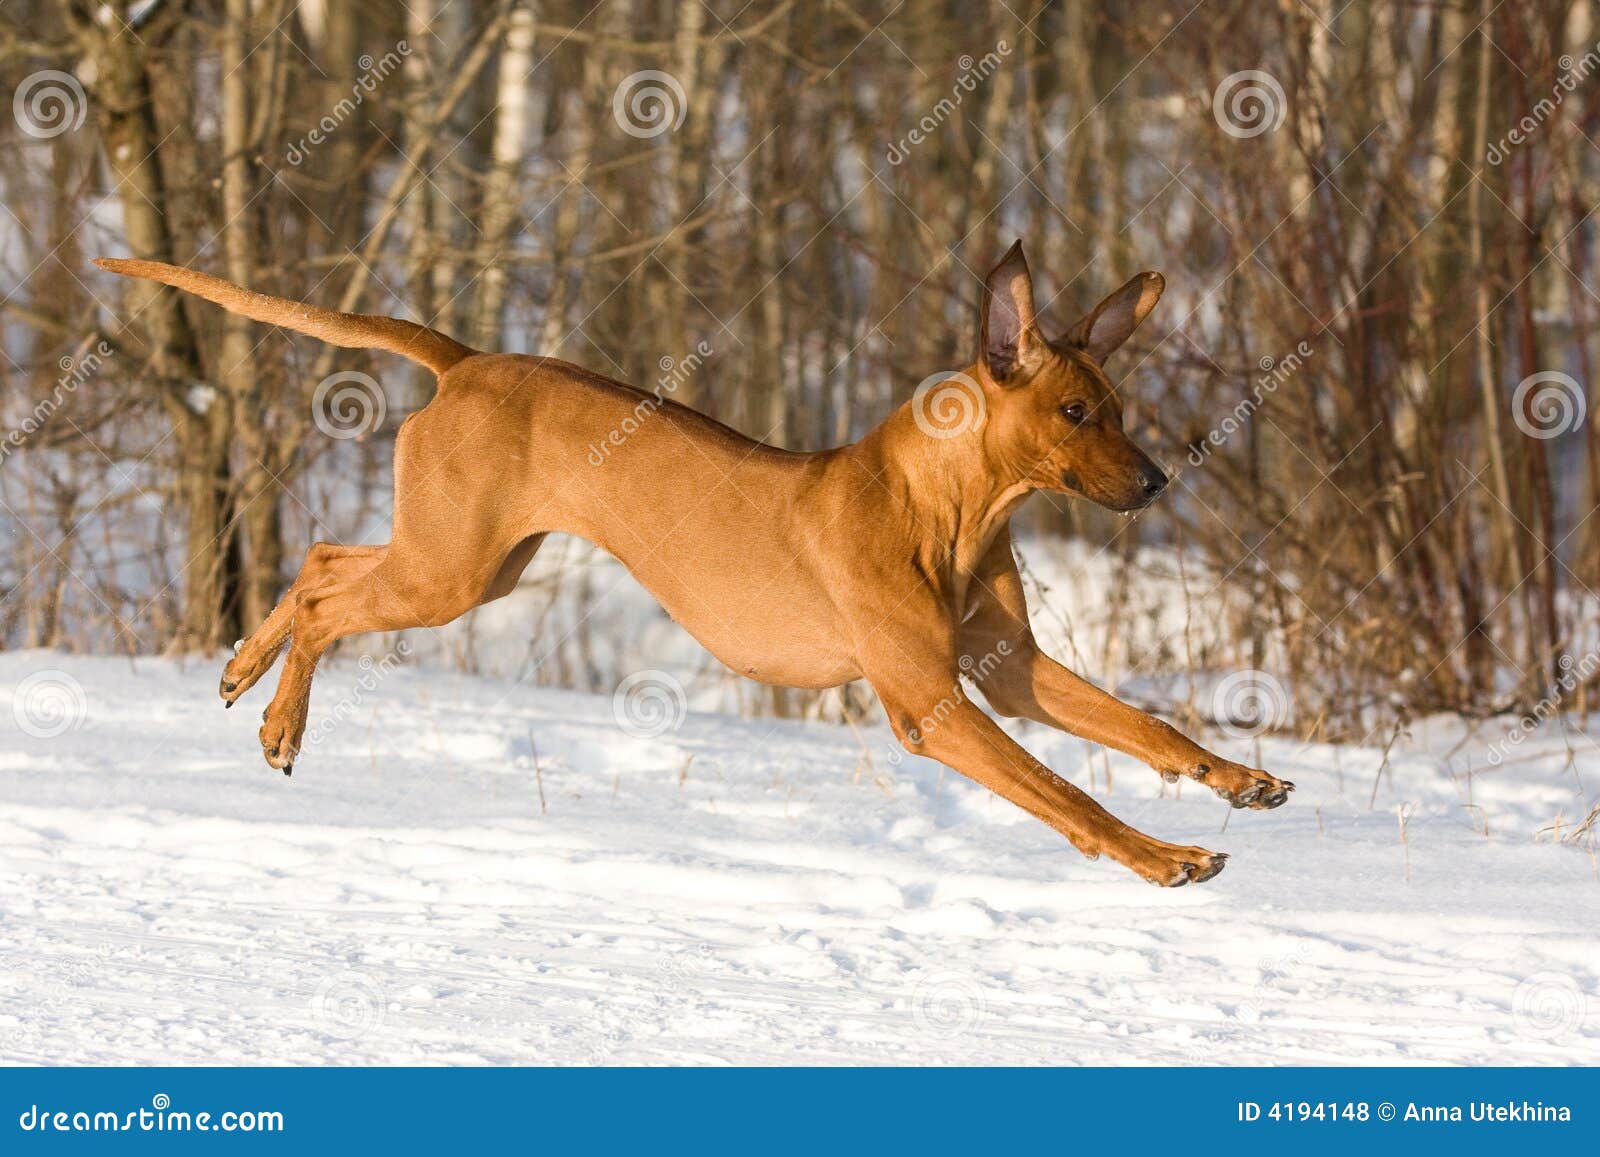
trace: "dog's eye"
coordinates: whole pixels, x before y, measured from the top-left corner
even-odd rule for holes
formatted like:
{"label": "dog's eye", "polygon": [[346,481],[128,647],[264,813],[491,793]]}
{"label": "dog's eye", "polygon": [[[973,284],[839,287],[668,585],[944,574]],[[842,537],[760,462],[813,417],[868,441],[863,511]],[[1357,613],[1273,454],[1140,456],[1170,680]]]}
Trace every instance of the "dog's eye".
{"label": "dog's eye", "polygon": [[1070,421],[1077,423],[1083,422],[1087,416],[1087,408],[1082,402],[1072,402],[1061,407],[1062,414]]}

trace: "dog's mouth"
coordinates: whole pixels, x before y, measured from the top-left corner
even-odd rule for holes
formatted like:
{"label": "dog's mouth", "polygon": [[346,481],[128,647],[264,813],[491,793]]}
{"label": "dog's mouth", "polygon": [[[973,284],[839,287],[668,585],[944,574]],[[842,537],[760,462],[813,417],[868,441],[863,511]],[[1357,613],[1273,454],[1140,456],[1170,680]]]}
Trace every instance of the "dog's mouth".
{"label": "dog's mouth", "polygon": [[1131,514],[1147,508],[1159,497],[1166,487],[1167,479],[1160,471],[1152,466],[1148,472],[1142,470],[1135,482],[1118,495],[1114,497],[1095,494],[1086,489],[1077,473],[1071,470],[1064,470],[1059,478],[1063,490],[1087,498],[1103,508],[1116,513]]}
{"label": "dog's mouth", "polygon": [[1156,495],[1141,495],[1135,499],[1114,502],[1105,500],[1096,500],[1097,504],[1110,511],[1123,514],[1132,514],[1144,510],[1154,502]]}

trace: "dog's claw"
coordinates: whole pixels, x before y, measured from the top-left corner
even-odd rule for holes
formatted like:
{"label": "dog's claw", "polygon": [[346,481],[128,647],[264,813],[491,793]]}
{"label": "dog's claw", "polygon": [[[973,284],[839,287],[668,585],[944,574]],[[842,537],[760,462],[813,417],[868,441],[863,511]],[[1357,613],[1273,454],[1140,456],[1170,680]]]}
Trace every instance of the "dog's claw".
{"label": "dog's claw", "polygon": [[1208,765],[1198,764],[1192,776],[1205,784],[1235,809],[1249,808],[1259,810],[1276,808],[1286,802],[1288,793],[1294,791],[1294,785],[1261,772],[1234,765],[1222,767],[1220,774]]}
{"label": "dog's claw", "polygon": [[1148,882],[1161,887],[1174,888],[1207,881],[1221,872],[1228,858],[1226,854],[1208,851],[1198,847],[1174,848],[1168,847],[1167,852],[1185,854],[1190,858],[1184,859],[1173,858],[1164,860],[1159,866],[1153,865],[1151,870],[1140,870],[1140,875]]}

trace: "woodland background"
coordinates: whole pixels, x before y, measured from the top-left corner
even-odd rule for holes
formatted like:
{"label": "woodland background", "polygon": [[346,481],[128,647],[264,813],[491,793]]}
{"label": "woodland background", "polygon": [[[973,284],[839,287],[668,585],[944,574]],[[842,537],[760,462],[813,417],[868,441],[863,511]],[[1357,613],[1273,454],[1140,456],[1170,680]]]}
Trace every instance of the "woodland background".
{"label": "woodland background", "polygon": [[[272,294],[423,320],[482,347],[557,355],[645,387],[675,372],[674,396],[758,438],[813,449],[860,436],[929,375],[971,361],[981,275],[1015,236],[1024,237],[1050,317],[1062,328],[1138,269],[1164,272],[1168,296],[1118,361],[1134,434],[1178,479],[1165,498],[1134,521],[1042,496],[1023,517],[1035,553],[1072,539],[1113,566],[1106,614],[1152,565],[1182,568],[1201,590],[1230,590],[1224,643],[1170,642],[1154,657],[1125,642],[1097,679],[1145,666],[1276,670],[1295,696],[1297,728],[1368,734],[1375,717],[1588,705],[1600,574],[1600,430],[1594,419],[1600,184],[1600,19],[1583,0],[979,2],[809,0],[109,0],[5,0],[0,9],[0,214],[0,647],[210,654],[255,627],[316,539],[383,541],[392,433],[431,383],[399,361],[323,347],[94,270],[90,257],[129,254],[193,265]],[[529,633],[530,663],[540,681],[609,689],[592,632]],[[590,568],[542,578],[544,599],[596,599]],[[345,430],[324,382],[372,389]]]}

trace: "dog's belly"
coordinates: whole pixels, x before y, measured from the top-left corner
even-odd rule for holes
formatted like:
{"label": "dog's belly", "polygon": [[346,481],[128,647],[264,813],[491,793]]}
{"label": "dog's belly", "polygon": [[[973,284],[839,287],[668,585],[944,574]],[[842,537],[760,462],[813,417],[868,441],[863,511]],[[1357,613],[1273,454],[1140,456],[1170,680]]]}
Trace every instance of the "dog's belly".
{"label": "dog's belly", "polygon": [[765,572],[758,566],[720,568],[710,577],[702,569],[687,575],[669,559],[656,555],[631,560],[624,551],[618,558],[682,628],[731,671],[763,683],[809,689],[831,688],[859,677],[846,638],[834,628],[832,605],[806,574],[791,569],[776,582],[763,585]]}

